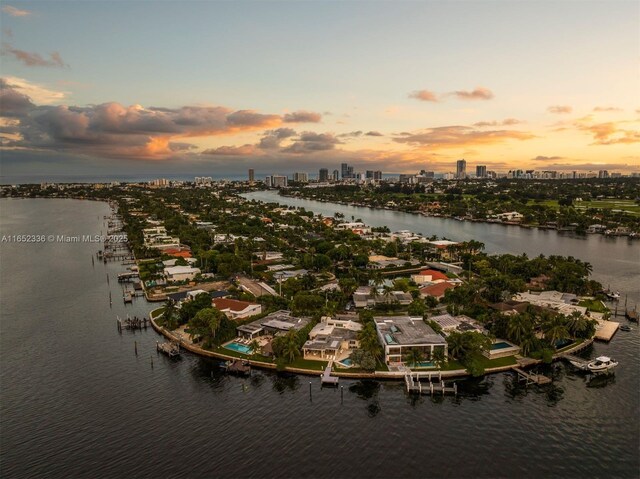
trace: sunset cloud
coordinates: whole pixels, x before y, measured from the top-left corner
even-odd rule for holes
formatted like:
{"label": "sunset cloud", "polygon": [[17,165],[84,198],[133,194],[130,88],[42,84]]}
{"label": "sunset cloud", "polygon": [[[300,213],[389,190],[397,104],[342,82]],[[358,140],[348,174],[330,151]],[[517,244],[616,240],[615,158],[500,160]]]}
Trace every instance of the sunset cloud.
{"label": "sunset cloud", "polygon": [[256,151],[255,145],[247,144],[238,147],[232,146],[222,146],[217,148],[204,150],[202,153],[203,155],[224,156],[249,156],[253,155]]}
{"label": "sunset cloud", "polygon": [[[259,129],[276,127],[283,123],[283,116],[272,114],[265,114],[252,110],[233,110],[218,106],[207,107],[187,106],[179,108],[145,107],[138,105],[125,106],[115,102],[83,107],[62,105],[58,106],[35,105],[29,96],[21,91],[23,87],[18,83],[11,83],[6,79],[1,79],[2,105],[1,117],[19,119],[19,123],[11,126],[19,139],[12,139],[11,147],[44,149],[100,155],[108,157],[127,157],[160,158],[191,150],[190,143],[176,142],[180,138],[226,135]],[[323,138],[316,139],[302,136],[296,148],[305,150],[322,149]],[[282,139],[297,134],[293,129],[282,128],[268,131],[267,136]],[[223,149],[217,154],[233,154],[233,150]],[[238,151],[245,154],[249,151],[246,147]]]}
{"label": "sunset cloud", "polygon": [[308,131],[300,134],[291,145],[288,146],[283,149],[284,152],[297,154],[310,153],[334,149],[336,145],[342,143],[336,136],[330,133],[317,133]]}
{"label": "sunset cloud", "polygon": [[594,108],[593,109],[594,112],[619,112],[623,111],[621,108],[609,106],[605,107],[606,106],[598,106]]}
{"label": "sunset cloud", "polygon": [[508,118],[501,121],[484,121],[478,122],[473,124],[473,126],[478,127],[484,127],[507,126],[511,126],[523,123],[523,122],[514,118]]}
{"label": "sunset cloud", "polygon": [[29,52],[15,48],[11,43],[4,42],[0,54],[7,56],[12,56],[25,65],[31,67],[44,67],[63,68],[68,66],[63,60],[61,56],[58,52],[53,52],[48,54],[49,58],[45,58],[38,53],[33,52]]}
{"label": "sunset cloud", "polygon": [[2,12],[14,17],[23,17],[28,16],[32,14],[32,12],[27,10],[19,9],[15,7],[8,5],[4,5],[2,8]]}
{"label": "sunset cloud", "polygon": [[377,131],[369,131],[364,135],[368,136],[379,137],[384,136],[383,134]]}
{"label": "sunset cloud", "polygon": [[288,113],[283,116],[283,121],[287,123],[317,123],[321,121],[322,117],[320,113],[305,111],[300,110],[292,113]]}
{"label": "sunset cloud", "polygon": [[417,100],[429,102],[438,102],[438,98],[434,92],[424,89],[422,90],[417,90],[409,94],[409,98],[417,99]]}
{"label": "sunset cloud", "polygon": [[543,156],[539,155],[531,159],[533,161],[538,161],[542,162],[551,161],[557,161],[563,159],[563,157],[559,156]]}
{"label": "sunset cloud", "polygon": [[576,126],[581,130],[590,133],[593,137],[595,145],[604,145],[625,144],[640,143],[640,130],[635,130],[619,127],[627,122],[616,122],[594,123],[590,124],[584,121],[577,121]]}
{"label": "sunset cloud", "polygon": [[570,113],[574,110],[571,106],[565,105],[553,105],[555,106],[550,106],[546,109],[549,113],[558,114],[566,114]]}
{"label": "sunset cloud", "polygon": [[471,127],[463,126],[445,126],[441,127],[431,128],[415,132],[406,132],[395,138],[394,141],[400,143],[405,143],[410,145],[428,147],[432,149],[445,148],[456,148],[485,145],[500,143],[510,140],[528,140],[536,137],[529,133],[512,130],[494,130],[488,131],[475,129]]}
{"label": "sunset cloud", "polygon": [[483,87],[478,87],[471,91],[466,91],[462,90],[451,92],[450,94],[462,100],[489,100],[495,97],[494,96],[493,92],[487,88]]}

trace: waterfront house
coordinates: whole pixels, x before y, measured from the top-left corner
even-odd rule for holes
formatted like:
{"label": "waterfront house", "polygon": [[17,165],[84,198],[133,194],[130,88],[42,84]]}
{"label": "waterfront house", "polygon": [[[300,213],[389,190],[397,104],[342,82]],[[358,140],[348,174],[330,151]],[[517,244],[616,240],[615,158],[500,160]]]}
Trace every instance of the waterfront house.
{"label": "waterfront house", "polygon": [[531,291],[516,294],[512,299],[516,301],[529,303],[533,305],[551,310],[568,316],[574,312],[578,312],[582,315],[586,315],[587,308],[577,304],[578,300],[576,295],[551,290],[539,292]]}
{"label": "waterfront house", "polygon": [[201,269],[188,266],[175,266],[171,267],[164,267],[164,276],[168,282],[187,281],[193,280],[195,276],[201,273]]}
{"label": "waterfront house", "polygon": [[291,311],[280,310],[247,324],[241,325],[236,328],[238,336],[248,339],[253,339],[259,336],[284,334],[293,329],[297,331],[305,327],[310,322],[311,318],[292,316]]}
{"label": "waterfront house", "polygon": [[433,357],[433,353],[438,350],[443,351],[445,358],[448,352],[447,343],[444,337],[436,332],[424,322],[421,317],[399,316],[383,317],[374,317],[379,340],[384,349],[384,360],[387,365],[399,365],[403,363],[405,355],[412,349],[417,349],[426,359]]}
{"label": "waterfront house", "polygon": [[421,285],[428,283],[440,283],[446,281],[448,278],[448,276],[442,272],[431,269],[425,269],[416,274],[411,275],[411,278],[416,284]]}
{"label": "waterfront house", "polygon": [[229,319],[237,320],[246,318],[257,315],[262,313],[262,307],[260,304],[232,299],[224,298],[216,298],[212,300],[212,306],[224,313]]}
{"label": "waterfront house", "polygon": [[357,333],[362,329],[362,325],[356,321],[336,319],[328,317],[323,317],[321,321],[309,332],[309,338],[303,346],[302,350],[305,359],[330,359],[339,360],[348,355],[348,351],[359,347],[359,342],[357,338]]}
{"label": "waterfront house", "polygon": [[524,215],[516,211],[510,211],[512,212],[508,212],[497,214],[494,216],[502,221],[517,222],[521,222],[524,217]]}

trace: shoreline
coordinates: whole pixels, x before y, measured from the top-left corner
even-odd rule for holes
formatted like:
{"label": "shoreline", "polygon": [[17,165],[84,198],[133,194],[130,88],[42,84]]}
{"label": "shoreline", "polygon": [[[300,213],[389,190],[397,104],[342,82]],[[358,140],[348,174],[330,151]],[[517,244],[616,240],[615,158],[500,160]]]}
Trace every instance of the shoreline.
{"label": "shoreline", "polygon": [[[612,238],[625,237],[630,240],[640,239],[640,234],[607,234],[603,232],[592,231],[592,232],[576,233],[575,229],[567,228],[559,228],[552,226],[525,224],[518,222],[493,221],[486,219],[462,218],[446,215],[437,215],[427,214],[417,211],[407,211],[400,209],[389,207],[383,207],[366,205],[348,202],[330,201],[325,200],[308,198],[303,196],[288,195],[278,191],[278,195],[283,197],[308,201],[315,201],[320,203],[333,204],[357,208],[367,208],[373,210],[382,210],[410,214],[427,218],[438,218],[465,222],[491,224],[506,226],[516,226],[526,229],[536,229],[546,231],[555,231],[559,233],[572,233],[578,237],[582,237],[590,235],[599,235],[608,238]],[[256,190],[259,191],[270,191],[268,190]]]}
{"label": "shoreline", "polygon": [[[177,341],[182,348],[198,356],[226,360],[233,360],[242,359],[252,366],[262,369],[277,371],[275,363],[267,363],[246,358],[242,358],[204,349],[191,343],[187,343],[167,329],[158,325],[155,321],[159,316],[154,317],[152,313],[156,310],[152,310],[149,315],[153,329],[162,336],[172,341]],[[369,373],[351,373],[332,370],[332,376],[354,379],[402,380],[405,376],[404,372],[376,371]],[[487,368],[482,376],[519,369],[525,369],[542,364],[542,360],[527,358],[526,364],[519,364],[516,359],[516,364],[491,368]],[[423,373],[439,373],[443,379],[464,378],[472,376],[466,369],[459,369],[450,371],[430,370]],[[590,338],[567,350],[554,354],[552,361],[560,360],[562,355],[575,353],[589,346],[594,342],[594,338]],[[308,376],[321,376],[324,369],[321,365],[318,370],[289,367],[285,367],[282,371]]]}

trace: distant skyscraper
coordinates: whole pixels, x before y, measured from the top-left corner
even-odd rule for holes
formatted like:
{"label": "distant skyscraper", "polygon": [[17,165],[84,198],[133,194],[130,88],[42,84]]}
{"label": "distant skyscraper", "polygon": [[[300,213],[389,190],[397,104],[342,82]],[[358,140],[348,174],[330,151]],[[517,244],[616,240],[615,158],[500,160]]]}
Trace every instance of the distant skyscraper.
{"label": "distant skyscraper", "polygon": [[255,174],[254,169],[249,169],[248,172],[249,182],[253,183],[255,179]]}
{"label": "distant skyscraper", "polygon": [[270,177],[271,181],[271,187],[276,188],[287,187],[287,176],[279,175],[273,175]]}
{"label": "distant skyscraper", "polygon": [[465,178],[466,176],[466,160],[462,159],[456,162],[456,178]]}
{"label": "distant skyscraper", "polygon": [[297,182],[306,183],[308,182],[308,174],[305,172],[295,172],[293,176],[293,181]]}
{"label": "distant skyscraper", "polygon": [[477,167],[476,165],[476,177],[479,178],[486,178],[487,174],[487,170],[486,166],[482,165],[478,165]]}
{"label": "distant skyscraper", "polygon": [[373,179],[376,180],[382,180],[382,172],[381,170],[377,170],[373,172]]}
{"label": "distant skyscraper", "polygon": [[321,168],[319,171],[319,176],[318,178],[319,182],[328,182],[329,178],[329,173],[327,168]]}
{"label": "distant skyscraper", "polygon": [[340,173],[337,169],[333,171],[332,177],[333,181],[339,181],[340,177]]}
{"label": "distant skyscraper", "polygon": [[348,177],[348,169],[349,167],[347,163],[342,163],[341,166],[341,176],[343,179]]}

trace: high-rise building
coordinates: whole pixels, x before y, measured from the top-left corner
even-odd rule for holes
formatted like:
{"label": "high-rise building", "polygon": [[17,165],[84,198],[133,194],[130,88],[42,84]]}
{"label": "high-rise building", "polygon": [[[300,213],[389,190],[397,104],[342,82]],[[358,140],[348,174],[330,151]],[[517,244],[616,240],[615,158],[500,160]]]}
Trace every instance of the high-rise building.
{"label": "high-rise building", "polygon": [[327,168],[322,168],[319,170],[319,174],[318,178],[319,182],[328,182],[329,178],[329,173]]}
{"label": "high-rise building", "polygon": [[293,181],[297,182],[306,183],[308,182],[308,174],[305,172],[295,172],[293,176]]}
{"label": "high-rise building", "polygon": [[272,176],[266,176],[265,181],[265,183],[266,187],[271,188],[273,185]]}
{"label": "high-rise building", "polygon": [[373,173],[373,179],[378,181],[382,180],[382,171],[378,170],[375,170]]}
{"label": "high-rise building", "polygon": [[456,162],[456,178],[466,178],[466,160],[462,159]]}
{"label": "high-rise building", "polygon": [[333,171],[332,177],[333,181],[339,181],[340,177],[340,173],[337,169]]}
{"label": "high-rise building", "polygon": [[255,175],[254,168],[253,170],[252,168],[248,170],[248,178],[250,183],[253,183],[255,179]]}
{"label": "high-rise building", "polygon": [[608,170],[599,170],[598,174],[598,178],[609,178],[609,174]]}
{"label": "high-rise building", "polygon": [[487,167],[483,165],[480,165],[476,166],[476,177],[479,178],[486,178],[487,176]]}
{"label": "high-rise building", "polygon": [[341,176],[343,179],[348,177],[348,169],[349,167],[347,163],[342,163],[341,166]]}
{"label": "high-rise building", "polygon": [[279,175],[272,175],[271,178],[272,183],[272,187],[277,188],[287,187],[287,176]]}

